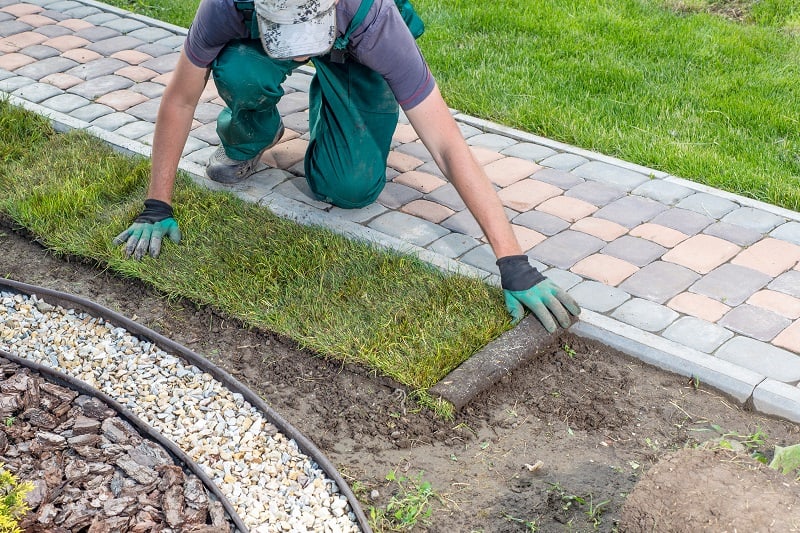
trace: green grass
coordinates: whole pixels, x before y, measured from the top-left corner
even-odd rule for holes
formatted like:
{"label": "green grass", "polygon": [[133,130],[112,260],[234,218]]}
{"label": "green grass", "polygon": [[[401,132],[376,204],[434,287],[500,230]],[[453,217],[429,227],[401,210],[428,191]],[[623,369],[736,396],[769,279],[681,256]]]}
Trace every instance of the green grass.
{"label": "green grass", "polygon": [[209,305],[245,323],[284,335],[319,353],[369,367],[423,393],[457,365],[510,326],[499,289],[464,276],[446,275],[417,259],[355,242],[321,228],[308,228],[278,217],[264,208],[241,201],[228,193],[212,192],[193,184],[187,176],[180,175],[175,200],[177,212],[185,238],[179,246],[166,241],[160,259],[128,260],[110,241],[139,213],[149,178],[149,159],[124,157],[85,133],[54,134],[44,120],[2,102],[0,108],[0,211],[28,230],[55,252],[87,258],[125,277],[140,279],[174,298],[184,297],[201,305]]}

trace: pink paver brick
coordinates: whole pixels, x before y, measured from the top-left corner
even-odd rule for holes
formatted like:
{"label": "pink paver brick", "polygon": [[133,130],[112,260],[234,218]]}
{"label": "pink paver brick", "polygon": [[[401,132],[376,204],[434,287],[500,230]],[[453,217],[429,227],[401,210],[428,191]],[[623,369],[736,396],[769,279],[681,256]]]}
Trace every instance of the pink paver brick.
{"label": "pink paver brick", "polygon": [[764,308],[793,320],[800,317],[800,299],[794,297],[786,294],[766,289],[755,293],[747,301],[748,304]]}
{"label": "pink paver brick", "polygon": [[494,183],[502,187],[506,187],[512,184],[530,176],[543,167],[539,166],[541,165],[519,158],[513,157],[506,157],[489,163],[484,168],[490,180]]}
{"label": "pink paver brick", "polygon": [[662,260],[682,265],[704,275],[733,257],[741,250],[738,246],[728,241],[709,235],[696,235],[682,242],[662,256]]}
{"label": "pink paver brick", "polygon": [[99,59],[103,56],[96,52],[80,47],[64,51],[61,56],[75,61],[82,64]]}
{"label": "pink paver brick", "polygon": [[15,53],[3,53],[0,57],[0,68],[10,71],[13,71],[21,67],[36,61],[34,58],[26,55],[14,52]]}
{"label": "pink paver brick", "polygon": [[227,106],[226,102],[221,98],[219,97],[217,97],[212,100],[211,99],[211,103],[216,104],[222,106]]}
{"label": "pink paver brick", "polygon": [[406,143],[413,142],[419,139],[418,135],[412,126],[408,124],[398,124],[395,131],[393,135],[393,139],[398,142],[402,143]]}
{"label": "pink paver brick", "polygon": [[423,164],[423,161],[410,155],[395,151],[390,151],[387,161],[387,165],[401,173],[411,171]]}
{"label": "pink paver brick", "polygon": [[279,168],[285,170],[304,159],[306,151],[308,147],[308,141],[298,138],[280,143],[266,152],[262,157],[261,161],[274,168]]}
{"label": "pink paver brick", "polygon": [[441,222],[456,212],[452,209],[432,201],[420,199],[412,201],[401,208],[402,211],[407,213],[424,219],[437,224]]}
{"label": "pink paver brick", "polygon": [[775,277],[786,271],[795,267],[800,258],[800,246],[784,241],[772,238],[765,238],[739,253],[732,261],[734,264],[751,268]]}
{"label": "pink paver brick", "polygon": [[39,33],[28,31],[13,35],[0,39],[0,51],[6,53],[15,52],[23,48],[34,45],[40,44],[47,41],[47,37]]}
{"label": "pink paver brick", "polygon": [[587,217],[596,211],[597,207],[589,203],[579,199],[560,195],[547,200],[541,204],[535,209],[558,217],[569,222],[575,222],[580,219]]}
{"label": "pink paver brick", "polygon": [[[154,56],[135,50],[124,50],[113,53],[110,57],[126,62],[132,65],[137,65],[152,58]],[[209,84],[213,83],[213,80],[209,79]]]}
{"label": "pink paver brick", "polygon": [[[172,79],[174,70],[160,75],[156,77],[151,80],[152,82],[159,83],[164,85],[168,85],[169,81]],[[224,106],[224,101],[223,104]]]}
{"label": "pink paver brick", "polygon": [[581,260],[570,269],[572,272],[585,277],[596,280],[607,285],[616,286],[640,269],[638,267],[628,262],[608,255],[600,254],[594,254]]}
{"label": "pink paver brick", "polygon": [[547,237],[539,232],[523,226],[512,224],[512,229],[524,253],[528,251],[538,244],[544,241]]}
{"label": "pink paver brick", "polygon": [[571,229],[588,234],[609,242],[614,240],[628,232],[627,228],[614,222],[598,218],[589,217],[576,221],[571,227]]}
{"label": "pink paver brick", "polygon": [[209,79],[199,99],[200,102],[208,102],[220,97],[219,96],[218,91],[214,83],[213,79]]}
{"label": "pink paver brick", "polygon": [[795,321],[790,326],[785,329],[772,340],[772,344],[782,348],[786,349],[795,353],[800,354],[800,321]]}
{"label": "pink paver brick", "polygon": [[560,188],[554,186],[537,180],[529,179],[523,179],[506,187],[498,192],[503,205],[520,212],[527,211],[538,205],[544,201],[559,195],[563,192]]}
{"label": "pink paver brick", "polygon": [[66,20],[58,21],[57,25],[65,27],[74,31],[75,32],[90,28],[95,25],[81,19],[64,19]]}
{"label": "pink paver brick", "polygon": [[21,2],[19,3],[10,5],[2,8],[0,11],[8,13],[17,17],[21,17],[27,15],[43,12],[44,8],[28,3]]}
{"label": "pink paver brick", "polygon": [[148,100],[149,99],[145,95],[128,90],[117,90],[103,95],[96,100],[98,103],[109,106],[117,111],[122,111]]}
{"label": "pink paver brick", "polygon": [[56,49],[63,53],[77,48],[82,48],[91,42],[87,40],[73,35],[63,35],[46,40],[42,44]]}
{"label": "pink paver brick", "polygon": [[401,184],[406,185],[426,194],[431,192],[446,184],[444,180],[431,174],[417,171],[409,171],[396,176],[393,181]]}
{"label": "pink paver brick", "polygon": [[47,83],[64,90],[83,82],[84,80],[76,76],[64,73],[54,73],[46,76],[40,80],[43,83]]}
{"label": "pink paver brick", "polygon": [[499,160],[504,158],[505,156],[496,151],[481,147],[471,146],[470,149],[472,153],[479,165],[483,166],[495,161]]}
{"label": "pink paver brick", "polygon": [[30,14],[32,15],[27,15],[17,18],[18,21],[29,25],[33,27],[38,28],[44,26],[51,25],[56,23],[56,21],[48,17],[36,14]]}
{"label": "pink paver brick", "polygon": [[732,308],[718,301],[702,295],[688,292],[684,292],[677,295],[668,302],[667,306],[679,312],[693,316],[711,322],[716,322],[726,314]]}
{"label": "pink paver brick", "polygon": [[160,74],[150,69],[138,66],[127,66],[129,67],[124,67],[114,72],[114,74],[127,78],[135,82],[140,83],[152,79]]}
{"label": "pink paver brick", "polygon": [[632,229],[629,233],[633,236],[643,238],[667,248],[671,248],[687,239],[689,236],[677,230],[653,223],[645,223]]}

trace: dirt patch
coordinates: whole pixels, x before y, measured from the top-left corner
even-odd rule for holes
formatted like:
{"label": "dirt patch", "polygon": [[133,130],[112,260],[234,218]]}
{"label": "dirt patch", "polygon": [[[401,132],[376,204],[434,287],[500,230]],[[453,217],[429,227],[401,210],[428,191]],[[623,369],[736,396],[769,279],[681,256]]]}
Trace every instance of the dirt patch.
{"label": "dirt patch", "polygon": [[[428,525],[418,530],[448,533],[459,531],[617,531],[623,504],[642,475],[669,453],[718,436],[720,431],[744,437],[762,431],[768,438],[761,451],[800,442],[799,426],[741,410],[725,395],[640,363],[609,348],[565,333],[549,350],[464,408],[453,421],[443,421],[415,405],[403,387],[370,371],[300,351],[290,341],[246,328],[206,308],[199,309],[189,302],[168,302],[154,290],[82,263],[53,257],[28,239],[0,226],[0,275],[88,298],[131,318],[205,356],[261,395],[272,407],[319,447],[349,482],[366,507],[384,508],[399,484],[385,479],[391,471],[401,478],[430,482],[438,495]],[[730,483],[749,483],[734,478]]]}

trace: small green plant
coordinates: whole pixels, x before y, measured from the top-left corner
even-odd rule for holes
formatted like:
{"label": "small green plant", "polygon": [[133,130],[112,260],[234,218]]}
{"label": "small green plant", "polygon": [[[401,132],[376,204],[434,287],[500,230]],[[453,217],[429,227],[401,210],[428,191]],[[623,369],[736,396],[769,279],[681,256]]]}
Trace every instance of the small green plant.
{"label": "small green plant", "polygon": [[592,494],[588,494],[586,497],[570,493],[557,482],[551,483],[547,493],[553,493],[560,499],[562,506],[562,510],[566,513],[572,510],[582,509],[586,505],[586,509],[583,511],[596,529],[602,522],[601,516],[605,511],[607,506],[611,500],[604,500],[596,504],[594,503]]}
{"label": "small green plant", "polygon": [[10,416],[5,419],[5,426],[7,427],[11,427],[15,421],[16,420],[15,417],[11,416]]}
{"label": "small green plant", "polygon": [[539,532],[539,526],[535,520],[528,520],[512,516],[508,513],[503,513],[503,518],[508,521],[517,523],[522,524],[525,528],[525,530],[531,533]]}
{"label": "small green plant", "polygon": [[0,533],[21,533],[22,531],[18,525],[18,521],[28,510],[28,505],[25,499],[26,495],[34,488],[32,482],[19,482],[13,474],[4,469],[4,465],[0,464]]}
{"label": "small green plant", "polygon": [[387,474],[386,480],[396,484],[396,493],[392,496],[384,509],[373,507],[369,507],[370,521],[373,528],[380,531],[410,531],[418,525],[426,525],[433,513],[432,500],[441,500],[440,496],[434,491],[430,482],[422,481],[423,471],[413,478],[404,476],[393,470]]}
{"label": "small green plant", "polygon": [[573,348],[568,344],[564,344],[563,348],[562,348],[565,353],[571,358],[575,357],[577,353],[575,349]]}

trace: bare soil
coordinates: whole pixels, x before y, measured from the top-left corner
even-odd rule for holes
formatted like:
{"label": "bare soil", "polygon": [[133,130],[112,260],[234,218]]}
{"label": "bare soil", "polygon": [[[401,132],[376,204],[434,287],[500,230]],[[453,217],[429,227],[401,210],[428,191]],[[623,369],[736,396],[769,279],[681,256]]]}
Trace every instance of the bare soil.
{"label": "bare soil", "polygon": [[[408,479],[430,482],[439,498],[433,501],[433,514],[417,531],[443,532],[582,531],[649,531],[640,511],[665,498],[658,489],[636,487],[652,468],[675,452],[727,434],[726,440],[741,440],[762,431],[767,442],[754,448],[769,457],[775,447],[800,443],[800,426],[740,409],[733,400],[708,387],[646,365],[605,346],[566,333],[545,353],[464,408],[452,421],[442,420],[415,404],[404,387],[369,370],[301,351],[289,340],[243,327],[236,321],[187,301],[170,303],[154,289],[75,260],[54,257],[37,244],[0,223],[0,276],[81,296],[135,320],[206,357],[261,395],[272,407],[319,447],[348,481],[369,513],[369,508],[383,509],[399,486],[385,478],[390,471]],[[669,508],[659,518],[674,531],[722,531],[704,524],[722,524],[725,513],[734,512],[742,517],[736,524],[738,531],[773,531],[760,515],[749,517],[746,502],[734,499],[726,506],[691,489],[704,486],[711,492],[731,484],[754,490],[769,505],[784,505],[775,512],[792,517],[798,513],[796,483],[789,477],[779,484],[760,476],[706,475],[700,464],[696,463],[695,476],[665,468],[671,487],[672,508],[691,508],[691,521],[671,521]],[[711,469],[728,458],[709,450],[703,463]],[[768,476],[776,472],[754,466],[753,470]],[[748,463],[748,456],[739,454],[738,463]],[[758,492],[766,482],[771,490]]]}

